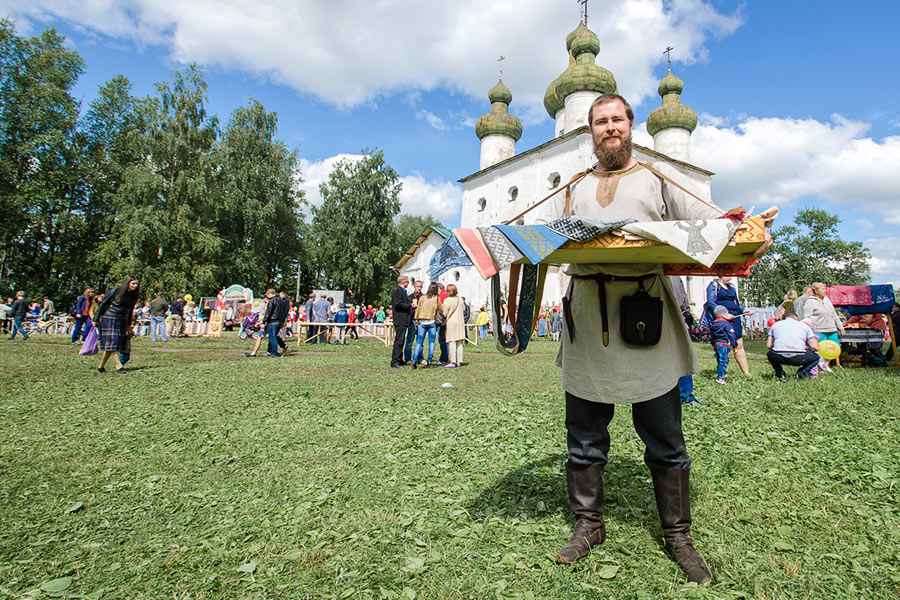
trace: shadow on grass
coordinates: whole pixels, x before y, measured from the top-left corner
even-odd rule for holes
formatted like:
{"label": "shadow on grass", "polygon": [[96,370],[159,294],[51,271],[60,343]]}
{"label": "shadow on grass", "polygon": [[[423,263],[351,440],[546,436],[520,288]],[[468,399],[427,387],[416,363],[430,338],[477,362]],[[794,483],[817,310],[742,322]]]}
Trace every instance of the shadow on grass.
{"label": "shadow on grass", "polygon": [[[568,506],[564,459],[561,455],[550,455],[545,458],[528,463],[508,473],[501,479],[481,492],[468,507],[473,517],[481,519],[492,517],[537,520],[557,514],[571,521],[572,515]],[[605,500],[604,513],[626,522],[642,524],[654,537],[659,537],[660,528],[656,512],[654,494],[649,471],[643,463],[633,458],[612,454],[604,474]]]}

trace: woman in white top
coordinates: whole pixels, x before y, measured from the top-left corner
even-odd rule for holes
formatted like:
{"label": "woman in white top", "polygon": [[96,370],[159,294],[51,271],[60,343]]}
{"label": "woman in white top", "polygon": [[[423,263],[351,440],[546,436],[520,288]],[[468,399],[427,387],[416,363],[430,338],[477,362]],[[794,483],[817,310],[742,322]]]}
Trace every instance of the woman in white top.
{"label": "woman in white top", "polygon": [[[830,300],[826,295],[826,287],[824,283],[818,282],[812,284],[813,295],[803,304],[804,321],[808,323],[820,341],[829,340],[834,342],[840,346],[840,337],[844,332],[843,324]],[[819,368],[827,372],[831,372],[829,361],[822,359],[819,364]]]}
{"label": "woman in white top", "polygon": [[826,287],[824,283],[818,282],[812,284],[813,294],[805,303],[803,309],[804,317],[808,322],[820,341],[828,339],[840,344],[840,337],[844,332],[843,324],[833,305],[826,295]]}

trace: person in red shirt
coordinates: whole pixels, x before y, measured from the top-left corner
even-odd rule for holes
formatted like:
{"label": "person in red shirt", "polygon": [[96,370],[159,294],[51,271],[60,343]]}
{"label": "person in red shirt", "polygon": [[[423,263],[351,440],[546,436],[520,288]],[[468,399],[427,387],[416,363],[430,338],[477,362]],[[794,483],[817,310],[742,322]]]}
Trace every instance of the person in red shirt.
{"label": "person in red shirt", "polygon": [[348,311],[348,323],[349,335],[354,339],[359,339],[356,325],[357,319],[356,307],[350,305]]}

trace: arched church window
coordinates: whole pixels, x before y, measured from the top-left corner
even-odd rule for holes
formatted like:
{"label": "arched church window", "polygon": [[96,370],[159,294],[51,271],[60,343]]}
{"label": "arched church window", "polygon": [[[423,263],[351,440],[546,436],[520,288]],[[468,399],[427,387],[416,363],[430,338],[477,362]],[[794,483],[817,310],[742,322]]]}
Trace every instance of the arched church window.
{"label": "arched church window", "polygon": [[459,271],[454,271],[454,280],[457,282],[459,282],[461,277],[461,275]]}
{"label": "arched church window", "polygon": [[478,211],[480,212],[485,210],[486,208],[486,203],[487,205],[486,198],[482,197],[478,199],[477,203]]}
{"label": "arched church window", "polygon": [[521,218],[516,221],[516,225],[525,225],[524,219],[522,218]]}
{"label": "arched church window", "polygon": [[552,172],[548,177],[548,185],[549,189],[555,189],[560,185],[561,181],[561,175],[557,172]]}
{"label": "arched church window", "polygon": [[509,188],[508,193],[508,201],[510,202],[514,202],[517,200],[518,194],[518,190],[517,186],[513,186]]}

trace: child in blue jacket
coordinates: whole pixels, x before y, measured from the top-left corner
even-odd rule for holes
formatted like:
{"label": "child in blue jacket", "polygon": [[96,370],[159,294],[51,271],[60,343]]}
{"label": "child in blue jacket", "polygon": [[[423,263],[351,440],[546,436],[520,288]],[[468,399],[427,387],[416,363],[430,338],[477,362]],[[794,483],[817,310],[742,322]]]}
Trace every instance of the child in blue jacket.
{"label": "child in blue jacket", "polygon": [[736,331],[731,321],[735,318],[731,315],[726,307],[719,305],[714,310],[714,319],[710,327],[710,339],[716,354],[717,364],[717,373],[716,382],[720,384],[726,384],[729,356],[733,348],[737,348],[737,336]]}

